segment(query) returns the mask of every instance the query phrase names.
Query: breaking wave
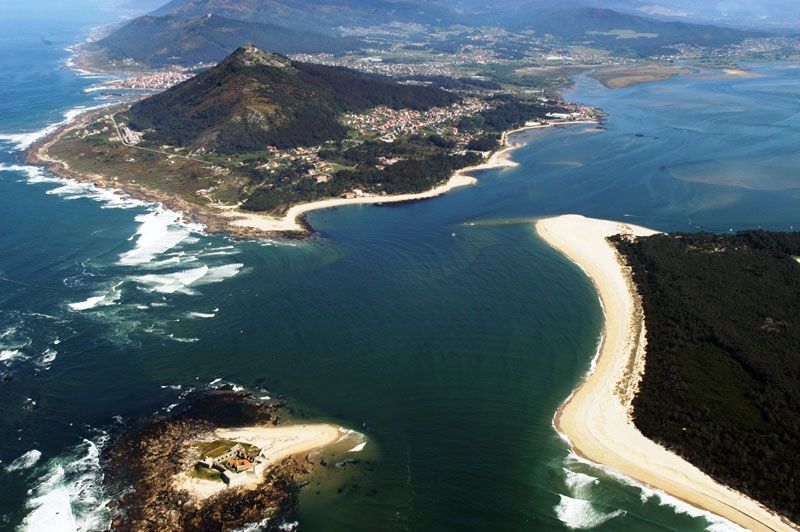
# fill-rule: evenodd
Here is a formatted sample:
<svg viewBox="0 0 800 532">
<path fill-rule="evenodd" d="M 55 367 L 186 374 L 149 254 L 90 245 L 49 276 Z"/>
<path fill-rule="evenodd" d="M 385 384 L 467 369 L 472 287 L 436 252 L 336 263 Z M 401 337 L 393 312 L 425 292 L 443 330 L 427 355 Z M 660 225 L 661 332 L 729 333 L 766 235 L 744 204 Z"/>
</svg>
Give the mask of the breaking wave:
<svg viewBox="0 0 800 532">
<path fill-rule="evenodd" d="M 244 265 L 240 263 L 209 267 L 205 265 L 195 268 L 161 274 L 149 274 L 132 277 L 134 281 L 150 291 L 165 294 L 181 293 L 186 294 L 194 294 L 194 287 L 220 282 L 236 275 Z"/>
<path fill-rule="evenodd" d="M 566 526 L 571 529 L 588 529 L 596 527 L 608 521 L 624 514 L 624 510 L 617 510 L 613 512 L 603 512 L 595 508 L 591 502 L 583 499 L 574 498 L 564 495 L 559 495 L 560 500 L 555 509 L 556 514 L 560 521 Z"/>
<path fill-rule="evenodd" d="M 36 485 L 31 491 L 27 506 L 30 511 L 23 521 L 20 530 L 29 531 L 59 530 L 104 530 L 109 523 L 110 515 L 106 505 L 108 501 L 102 489 L 102 472 L 100 464 L 100 450 L 107 440 L 107 436 L 103 435 L 94 442 L 86 439 L 69 453 L 50 460 L 44 465 L 43 472 Z"/>
<path fill-rule="evenodd" d="M 0 133 L 0 141 L 13 144 L 19 150 L 24 150 L 28 148 L 38 140 L 57 130 L 60 127 L 72 122 L 81 114 L 85 112 L 110 106 L 113 102 L 108 102 L 101 105 L 93 106 L 78 106 L 64 113 L 63 118 L 60 122 L 51 124 L 39 130 L 31 132 L 15 133 Z"/>
<path fill-rule="evenodd" d="M 119 264 L 129 266 L 146 264 L 152 261 L 157 256 L 175 247 L 182 241 L 187 238 L 192 230 L 201 231 L 203 227 L 197 226 L 191 226 L 181 223 L 181 214 L 176 212 L 158 208 L 150 212 L 137 216 L 135 220 L 141 223 L 132 239 L 136 240 L 134 248 L 120 255 Z"/>
<path fill-rule="evenodd" d="M 567 527 L 571 529 L 588 529 L 596 527 L 608 521 L 626 514 L 625 510 L 619 509 L 611 511 L 601 509 L 592 501 L 597 498 L 593 492 L 595 488 L 600 482 L 598 478 L 589 474 L 571 469 L 563 466 L 564 482 L 567 494 L 559 494 L 559 502 L 554 508 L 555 513 L 559 520 Z M 565 466 L 577 463 L 574 453 L 570 453 L 565 461 Z"/>
</svg>

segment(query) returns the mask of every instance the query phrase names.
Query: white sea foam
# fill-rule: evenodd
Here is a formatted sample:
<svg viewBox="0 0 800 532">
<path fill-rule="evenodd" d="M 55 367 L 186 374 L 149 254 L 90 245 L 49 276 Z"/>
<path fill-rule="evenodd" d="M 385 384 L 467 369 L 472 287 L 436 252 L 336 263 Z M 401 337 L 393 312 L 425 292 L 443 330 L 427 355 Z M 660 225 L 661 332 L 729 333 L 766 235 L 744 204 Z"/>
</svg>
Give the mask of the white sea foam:
<svg viewBox="0 0 800 532">
<path fill-rule="evenodd" d="M 590 501 L 574 498 L 564 495 L 559 495 L 560 500 L 555 509 L 556 514 L 560 521 L 570 529 L 587 529 L 594 528 L 608 521 L 624 514 L 624 510 L 617 510 L 613 512 L 606 513 L 596 509 Z"/>
<path fill-rule="evenodd" d="M 98 439 L 98 443 L 86 440 L 70 453 L 48 461 L 45 467 L 45 471 L 35 487 L 29 491 L 31 498 L 26 502 L 30 512 L 25 518 L 19 530 L 27 531 L 103 530 L 109 525 L 109 513 L 105 506 L 107 502 L 102 491 L 102 471 L 100 465 L 100 448 L 108 438 L 104 436 Z"/>
<path fill-rule="evenodd" d="M 719 516 L 698 508 L 669 495 L 665 492 L 647 487 L 631 478 L 618 472 L 612 468 L 592 462 L 574 453 L 570 452 L 565 460 L 566 464 L 571 462 L 584 464 L 603 472 L 610 477 L 622 483 L 640 489 L 640 499 L 644 503 L 654 498 L 661 505 L 671 507 L 676 513 L 688 515 L 697 518 L 702 518 L 709 522 L 708 530 L 725 531 L 743 531 L 741 527 Z"/>
<path fill-rule="evenodd" d="M 8 472 L 18 471 L 31 468 L 38 462 L 42 455 L 40 451 L 35 449 L 28 451 L 16 459 L 4 468 Z"/>
<path fill-rule="evenodd" d="M 181 223 L 181 214 L 176 212 L 158 208 L 150 212 L 139 215 L 135 220 L 141 223 L 135 235 L 130 238 L 136 240 L 134 248 L 124 253 L 120 257 L 119 264 L 131 266 L 149 263 L 157 256 L 173 248 L 189 236 L 191 230 L 200 230 L 200 226 L 188 226 Z"/>
<path fill-rule="evenodd" d="M 74 311 L 80 311 L 89 310 L 98 307 L 115 305 L 119 300 L 121 296 L 121 288 L 122 283 L 120 282 L 115 285 L 105 293 L 92 296 L 83 301 L 68 303 L 69 308 Z"/>
<path fill-rule="evenodd" d="M 39 359 L 39 364 L 45 369 L 49 369 L 51 365 L 56 359 L 58 353 L 55 349 L 51 348 L 47 348 L 42 354 Z"/>
<path fill-rule="evenodd" d="M 0 162 L 0 171 L 9 171 L 22 173 L 26 175 L 28 184 L 52 183 L 61 185 L 47 191 L 46 194 L 59 196 L 64 199 L 71 200 L 85 198 L 91 199 L 102 203 L 102 208 L 129 208 L 145 206 L 145 202 L 132 198 L 116 190 L 101 188 L 89 183 L 82 183 L 74 180 L 57 177 L 48 173 L 40 167 L 28 165 L 11 165 Z"/>
<path fill-rule="evenodd" d="M 660 505 L 672 508 L 676 513 L 683 514 L 696 518 L 705 518 L 710 524 L 707 530 L 712 530 L 720 532 L 743 532 L 747 530 L 725 519 L 690 505 L 664 492 L 643 486 L 638 486 L 641 490 L 640 497 L 643 503 L 655 499 Z"/>
<path fill-rule="evenodd" d="M 204 265 L 199 267 L 161 274 L 147 274 L 130 278 L 144 287 L 147 291 L 168 294 L 177 293 L 194 294 L 193 288 L 219 282 L 234 276 L 239 272 L 244 264 L 237 263 L 211 267 Z"/>
<path fill-rule="evenodd" d="M 589 496 L 589 492 L 591 488 L 599 483 L 599 479 L 590 475 L 563 468 L 565 475 L 565 484 L 572 495 L 576 497 L 585 498 Z"/>
<path fill-rule="evenodd" d="M 245 525 L 239 528 L 233 529 L 233 532 L 259 532 L 266 528 L 271 520 L 271 518 L 266 518 L 258 522 L 250 523 Z"/>
<path fill-rule="evenodd" d="M 4 362 L 6 361 L 10 361 L 18 359 L 23 356 L 24 356 L 19 349 L 6 349 L 4 350 L 0 350 L 0 361 Z"/>
<path fill-rule="evenodd" d="M 0 133 L 0 141 L 6 142 L 14 144 L 17 149 L 22 150 L 26 149 L 38 140 L 55 131 L 60 127 L 74 121 L 76 117 L 85 112 L 113 105 L 109 102 L 104 104 L 90 107 L 83 106 L 79 106 L 64 113 L 64 117 L 62 121 L 51 124 L 37 131 L 20 133 Z"/>
<path fill-rule="evenodd" d="M 112 189 L 101 188 L 89 183 L 83 183 L 72 180 L 55 178 L 32 178 L 28 180 L 29 183 L 44 182 L 57 182 L 61 185 L 45 192 L 49 195 L 56 195 L 66 200 L 89 199 L 102 203 L 101 208 L 121 208 L 125 209 L 144 206 L 146 203 L 130 197 Z"/>
<path fill-rule="evenodd" d="M 183 343 L 194 343 L 199 341 L 199 338 L 198 338 L 177 337 L 170 334 L 169 337 L 172 340 L 176 342 Z"/>
<path fill-rule="evenodd" d="M 0 163 L 0 171 L 16 172 L 25 174 L 28 182 L 57 182 L 57 178 L 48 178 L 40 167 L 29 165 L 23 165 Z"/>
<path fill-rule="evenodd" d="M 191 318 L 196 318 L 207 319 L 212 318 L 216 316 L 216 312 L 206 313 L 193 311 L 187 313 L 187 316 Z"/>
</svg>

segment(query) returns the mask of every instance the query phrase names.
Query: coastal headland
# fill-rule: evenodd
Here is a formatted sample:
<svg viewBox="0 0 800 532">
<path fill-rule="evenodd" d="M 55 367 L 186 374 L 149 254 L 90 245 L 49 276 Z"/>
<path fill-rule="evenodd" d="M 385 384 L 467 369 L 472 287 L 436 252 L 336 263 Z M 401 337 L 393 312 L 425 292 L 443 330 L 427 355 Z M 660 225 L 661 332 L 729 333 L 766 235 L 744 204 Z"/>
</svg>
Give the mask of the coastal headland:
<svg viewBox="0 0 800 532">
<path fill-rule="evenodd" d="M 437 197 L 452 190 L 477 183 L 477 179 L 469 174 L 484 170 L 513 167 L 518 165 L 510 159 L 510 154 L 522 145 L 509 140 L 512 135 L 528 130 L 579 125 L 599 124 L 598 120 L 564 120 L 530 121 L 525 126 L 504 132 L 499 141 L 500 147 L 478 164 L 455 171 L 447 181 L 423 192 L 390 195 L 364 194 L 357 197 L 337 197 L 293 205 L 281 216 L 244 210 L 235 205 L 204 204 L 188 201 L 184 197 L 110 175 L 76 170 L 66 161 L 51 154 L 52 147 L 67 135 L 81 129 L 115 109 L 100 109 L 87 112 L 30 146 L 22 157 L 27 164 L 43 165 L 51 174 L 61 178 L 90 183 L 100 188 L 111 189 L 140 200 L 162 204 L 166 208 L 183 213 L 188 222 L 202 224 L 208 233 L 224 233 L 236 238 L 304 238 L 314 233 L 304 217 L 306 213 L 317 210 L 352 205 L 381 204 L 416 201 Z"/>
<path fill-rule="evenodd" d="M 598 293 L 605 317 L 604 330 L 592 368 L 580 385 L 560 407 L 554 419 L 555 428 L 567 438 L 575 452 L 590 461 L 612 469 L 637 482 L 665 492 L 685 502 L 719 516 L 750 530 L 792 530 L 791 526 L 779 516 L 755 501 L 715 481 L 696 467 L 642 435 L 631 419 L 631 403 L 645 367 L 646 337 L 644 314 L 628 268 L 606 238 L 620 234 L 632 238 L 656 234 L 653 230 L 629 224 L 588 218 L 576 215 L 565 215 L 536 221 L 535 229 L 542 239 L 580 267 L 592 281 Z"/>
</svg>

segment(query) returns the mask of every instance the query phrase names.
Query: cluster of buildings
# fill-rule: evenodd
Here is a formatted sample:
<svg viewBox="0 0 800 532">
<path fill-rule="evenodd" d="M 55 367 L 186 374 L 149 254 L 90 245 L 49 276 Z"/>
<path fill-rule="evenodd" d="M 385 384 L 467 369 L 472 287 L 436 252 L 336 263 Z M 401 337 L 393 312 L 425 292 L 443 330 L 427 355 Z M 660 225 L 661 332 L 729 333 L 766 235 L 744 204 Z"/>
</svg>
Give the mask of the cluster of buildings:
<svg viewBox="0 0 800 532">
<path fill-rule="evenodd" d="M 375 108 L 365 113 L 346 113 L 341 120 L 343 124 L 354 129 L 363 135 L 377 136 L 386 142 L 392 142 L 400 134 L 414 134 L 425 128 L 448 123 L 456 123 L 460 118 L 473 115 L 490 108 L 490 104 L 475 98 L 467 98 L 462 101 L 446 107 L 432 108 L 426 111 L 419 111 L 407 109 L 395 110 L 383 106 Z"/>
<path fill-rule="evenodd" d="M 225 447 L 218 449 L 198 462 L 197 467 L 204 467 L 218 471 L 223 482 L 231 487 L 260 481 L 263 477 L 266 461 L 260 449 L 254 448 L 247 448 L 239 443 L 235 443 L 229 447 Z"/>
<path fill-rule="evenodd" d="M 117 79 L 98 86 L 94 86 L 84 90 L 83 92 L 140 90 L 145 91 L 157 91 L 164 90 L 193 77 L 196 73 L 183 70 L 164 70 L 141 75 Z"/>
<path fill-rule="evenodd" d="M 791 56 L 800 52 L 800 38 L 793 36 L 773 36 L 773 37 L 745 39 L 742 43 L 712 48 L 694 45 L 675 45 L 677 53 L 659 56 L 653 59 L 668 61 L 697 59 L 710 60 L 731 61 L 737 58 L 746 58 L 755 59 L 762 58 L 766 59 L 779 58 L 783 55 Z"/>
<path fill-rule="evenodd" d="M 409 63 L 384 62 L 380 56 L 358 57 L 347 56 L 343 57 L 337 57 L 330 54 L 294 54 L 290 58 L 302 62 L 344 67 L 368 73 L 394 77 L 415 76 L 451 76 L 452 61 Z"/>
</svg>

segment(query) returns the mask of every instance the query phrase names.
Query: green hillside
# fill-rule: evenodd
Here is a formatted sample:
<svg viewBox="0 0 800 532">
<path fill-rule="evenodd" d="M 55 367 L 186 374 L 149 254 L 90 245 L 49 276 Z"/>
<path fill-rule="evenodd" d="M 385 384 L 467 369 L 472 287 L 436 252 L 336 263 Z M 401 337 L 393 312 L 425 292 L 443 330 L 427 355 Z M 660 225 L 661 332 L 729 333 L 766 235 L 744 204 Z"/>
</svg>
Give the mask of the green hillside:
<svg viewBox="0 0 800 532">
<path fill-rule="evenodd" d="M 238 153 L 261 150 L 268 146 L 283 148 L 316 145 L 328 140 L 343 138 L 347 131 L 338 120 L 338 114 L 347 111 L 359 111 L 382 105 L 397 109 L 405 108 L 420 110 L 447 105 L 460 100 L 457 95 L 430 87 L 397 84 L 387 79 L 359 73 L 348 69 L 295 62 L 283 56 L 260 51 L 251 45 L 241 48 L 216 66 L 187 81 L 137 103 L 128 111 L 127 118 L 133 128 L 146 132 L 145 139 L 177 146 L 208 149 L 221 153 Z"/>
</svg>

